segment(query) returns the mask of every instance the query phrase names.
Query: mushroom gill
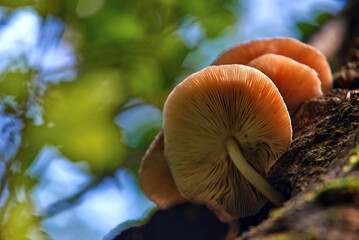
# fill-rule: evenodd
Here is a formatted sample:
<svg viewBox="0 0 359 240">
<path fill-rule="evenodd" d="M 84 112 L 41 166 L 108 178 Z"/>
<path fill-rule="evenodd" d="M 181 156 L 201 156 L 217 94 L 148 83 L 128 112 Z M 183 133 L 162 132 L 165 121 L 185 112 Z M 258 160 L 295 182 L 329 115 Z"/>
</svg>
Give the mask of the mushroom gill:
<svg viewBox="0 0 359 240">
<path fill-rule="evenodd" d="M 282 98 L 272 81 L 261 72 L 251 67 L 240 65 L 221 65 L 208 67 L 188 77 L 173 90 L 166 101 L 164 108 L 164 121 L 163 128 L 165 139 L 165 156 L 175 183 L 180 193 L 188 200 L 203 203 L 215 208 L 223 209 L 234 218 L 249 216 L 259 211 L 271 196 L 257 190 L 258 186 L 255 181 L 246 179 L 238 167 L 239 161 L 232 159 L 238 157 L 233 148 L 242 153 L 249 166 L 257 172 L 259 177 L 265 180 L 267 171 L 286 150 L 290 144 L 292 135 L 290 118 Z M 276 192 L 272 195 L 279 194 L 270 186 L 269 192 Z M 279 200 L 280 204 L 284 201 L 282 195 Z M 277 200 L 270 199 L 273 203 Z"/>
</svg>

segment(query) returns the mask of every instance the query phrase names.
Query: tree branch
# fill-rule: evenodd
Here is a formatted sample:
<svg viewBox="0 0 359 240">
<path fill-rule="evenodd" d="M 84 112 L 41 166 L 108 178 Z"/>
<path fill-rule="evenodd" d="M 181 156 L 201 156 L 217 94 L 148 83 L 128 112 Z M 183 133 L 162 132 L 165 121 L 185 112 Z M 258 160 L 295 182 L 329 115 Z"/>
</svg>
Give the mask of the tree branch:
<svg viewBox="0 0 359 240">
<path fill-rule="evenodd" d="M 43 219 L 48 218 L 53 216 L 65 210 L 73 207 L 81 203 L 82 198 L 87 192 L 91 190 L 97 186 L 107 177 L 113 176 L 113 172 L 103 172 L 95 177 L 92 181 L 85 185 L 78 191 L 74 194 L 66 198 L 60 200 L 54 203 L 47 207 L 42 215 Z"/>
</svg>

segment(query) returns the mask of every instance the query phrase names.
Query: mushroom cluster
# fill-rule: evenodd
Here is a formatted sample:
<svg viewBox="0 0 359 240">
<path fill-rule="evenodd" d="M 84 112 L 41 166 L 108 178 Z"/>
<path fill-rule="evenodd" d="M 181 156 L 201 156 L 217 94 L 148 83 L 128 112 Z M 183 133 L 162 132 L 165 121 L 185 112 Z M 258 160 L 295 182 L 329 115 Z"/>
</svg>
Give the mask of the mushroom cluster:
<svg viewBox="0 0 359 240">
<path fill-rule="evenodd" d="M 280 207 L 286 198 L 266 181 L 268 171 L 289 147 L 292 139 L 292 132 L 290 116 L 288 110 L 293 113 L 301 101 L 322 95 L 322 91 L 327 92 L 331 87 L 331 79 L 330 68 L 323 55 L 313 48 L 294 39 L 272 39 L 258 40 L 239 45 L 223 53 L 211 66 L 189 76 L 172 91 L 165 102 L 163 114 L 163 129 L 155 139 L 142 159 L 139 176 L 144 193 L 161 208 L 165 209 L 173 205 L 187 201 L 205 204 L 215 212 L 221 221 L 227 222 L 254 214 L 259 211 L 268 200 Z M 325 62 L 319 64 L 324 58 Z"/>
<path fill-rule="evenodd" d="M 236 64 L 242 64 L 251 66 L 261 71 L 269 77 L 275 84 L 279 90 L 288 108 L 290 115 L 294 113 L 300 103 L 310 99 L 316 98 L 329 92 L 332 88 L 332 76 L 330 67 L 325 57 L 320 51 L 309 45 L 292 38 L 272 38 L 266 39 L 254 40 L 239 44 L 225 51 L 214 61 L 213 65 Z"/>
</svg>

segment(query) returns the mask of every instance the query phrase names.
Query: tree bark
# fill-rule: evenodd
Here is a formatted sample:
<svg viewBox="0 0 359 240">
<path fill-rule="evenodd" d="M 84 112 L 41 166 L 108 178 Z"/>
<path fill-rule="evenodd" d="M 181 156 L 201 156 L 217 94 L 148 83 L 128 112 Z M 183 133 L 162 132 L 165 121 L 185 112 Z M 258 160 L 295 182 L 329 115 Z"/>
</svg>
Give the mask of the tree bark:
<svg viewBox="0 0 359 240">
<path fill-rule="evenodd" d="M 290 239 L 294 238 L 301 239 L 359 239 L 359 148 L 355 148 L 359 142 L 359 90 L 352 91 L 340 89 L 336 89 L 326 96 L 304 103 L 299 109 L 293 120 L 294 139 L 290 149 L 279 160 L 269 174 L 270 182 L 276 186 L 280 191 L 285 192 L 290 196 L 290 200 L 285 203 L 284 207 L 271 212 L 266 220 L 250 231 L 241 235 L 240 239 L 263 239 L 268 237 Z"/>
</svg>

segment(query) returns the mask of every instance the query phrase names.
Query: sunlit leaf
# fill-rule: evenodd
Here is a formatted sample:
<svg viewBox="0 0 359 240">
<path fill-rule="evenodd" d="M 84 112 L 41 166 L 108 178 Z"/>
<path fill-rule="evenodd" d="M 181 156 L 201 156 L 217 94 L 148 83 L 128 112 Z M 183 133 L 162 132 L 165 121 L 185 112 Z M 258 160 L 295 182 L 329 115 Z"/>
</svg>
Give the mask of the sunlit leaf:
<svg viewBox="0 0 359 240">
<path fill-rule="evenodd" d="M 44 125 L 36 128 L 30 137 L 39 139 L 39 144 L 41 142 L 57 146 L 63 154 L 71 160 L 76 161 L 85 161 L 89 163 L 93 170 L 97 170 L 109 168 L 119 165 L 125 154 L 125 147 L 121 140 L 121 133 L 120 129 L 113 121 L 119 107 L 125 101 L 118 72 L 113 70 L 102 70 L 90 73 L 82 77 L 77 81 L 69 83 L 64 83 L 50 89 L 46 95 L 44 109 Z"/>
<path fill-rule="evenodd" d="M 28 201 L 21 201 L 12 200 L 9 204 L 6 214 L 2 216 L 5 218 L 0 227 L 0 239 L 22 240 L 26 239 L 30 240 L 33 239 L 42 240 L 46 240 L 50 239 L 44 232 L 42 227 L 40 223 L 41 219 L 33 215 L 33 208 Z"/>
</svg>

